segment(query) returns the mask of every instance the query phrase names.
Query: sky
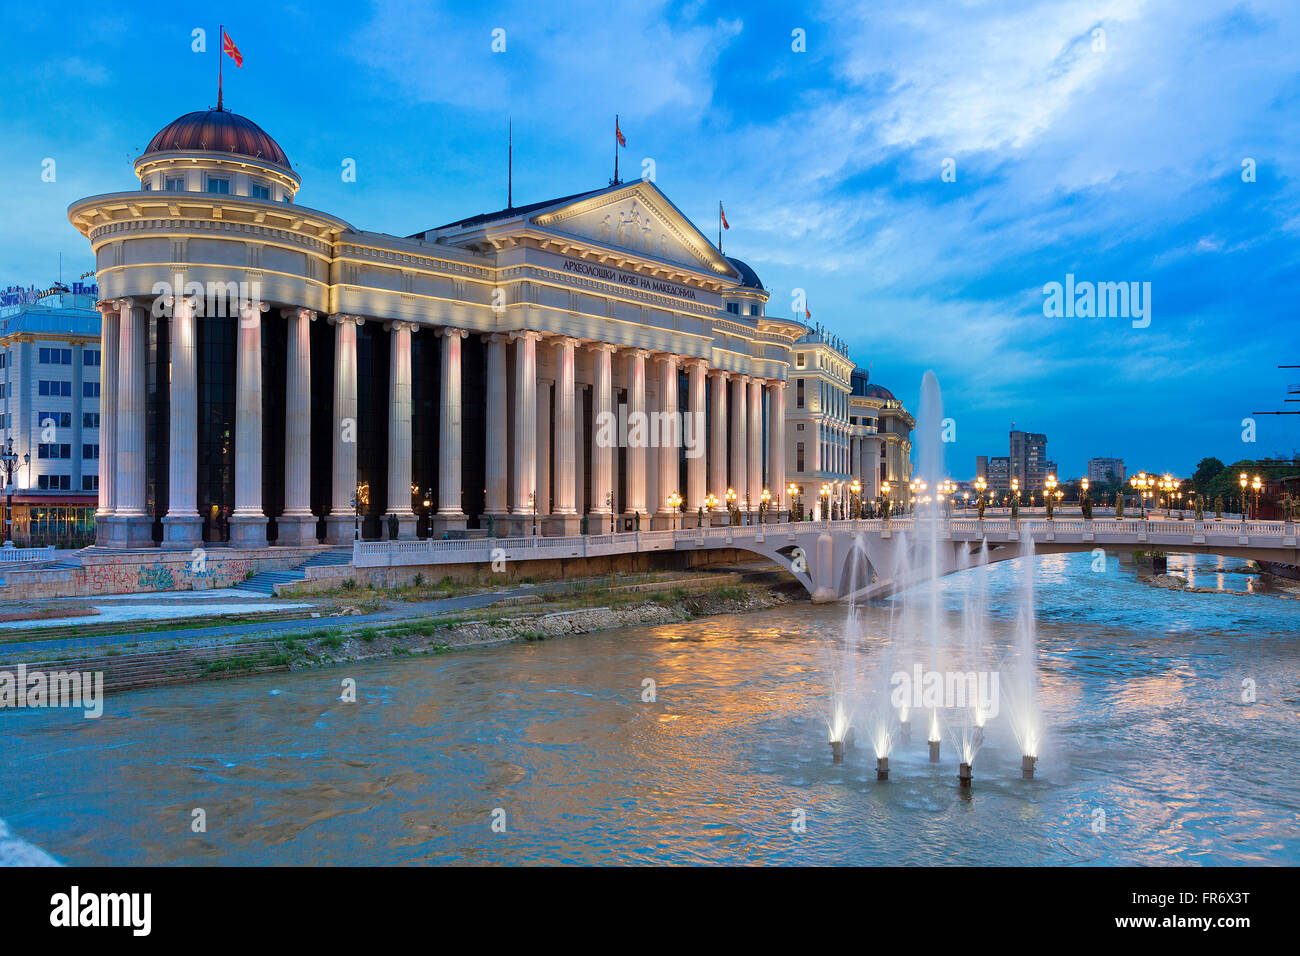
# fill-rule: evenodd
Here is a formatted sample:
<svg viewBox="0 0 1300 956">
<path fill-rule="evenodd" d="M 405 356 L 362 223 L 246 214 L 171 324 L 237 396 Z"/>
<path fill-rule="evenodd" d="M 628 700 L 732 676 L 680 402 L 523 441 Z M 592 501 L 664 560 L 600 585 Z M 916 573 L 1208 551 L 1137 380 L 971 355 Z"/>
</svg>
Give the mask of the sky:
<svg viewBox="0 0 1300 956">
<path fill-rule="evenodd" d="M 625 180 L 653 162 L 655 183 L 712 239 L 720 200 L 728 211 L 724 250 L 749 262 L 772 294 L 767 313 L 790 317 L 795 289 L 805 290 L 813 320 L 845 338 L 853 359 L 915 411 L 925 370 L 936 372 L 955 441 L 945 447 L 948 473 L 973 478 L 976 455 L 1006 455 L 1010 427 L 1045 433 L 1063 479 L 1083 474 L 1089 456 L 1123 457 L 1129 468 L 1188 473 L 1208 454 L 1230 462 L 1300 451 L 1300 416 L 1252 415 L 1286 408 L 1287 387 L 1299 379 L 1300 344 L 1295 305 L 1300 276 L 1300 5 L 1174 0 L 797 3 L 458 3 L 391 2 L 229 3 L 210 9 L 152 5 L 137 12 L 97 3 L 4 4 L 7 66 L 0 76 L 0 120 L 8 132 L 0 166 L 0 286 L 49 283 L 93 268 L 89 245 L 66 221 L 67 204 L 86 195 L 134 188 L 131 164 L 157 130 L 181 114 L 215 105 L 218 39 L 218 15 L 245 58 L 242 68 L 225 62 L 225 106 L 254 120 L 280 143 L 304 181 L 297 202 L 341 216 L 358 228 L 403 235 L 505 206 L 507 122 L 513 122 L 516 205 L 601 187 L 611 178 L 615 113 L 628 140 L 620 159 Z M 1147 317 L 1046 315 L 1044 286 L 1075 282 L 1151 284 Z M 355 161 L 355 183 L 340 175 L 346 160 Z"/>
</svg>

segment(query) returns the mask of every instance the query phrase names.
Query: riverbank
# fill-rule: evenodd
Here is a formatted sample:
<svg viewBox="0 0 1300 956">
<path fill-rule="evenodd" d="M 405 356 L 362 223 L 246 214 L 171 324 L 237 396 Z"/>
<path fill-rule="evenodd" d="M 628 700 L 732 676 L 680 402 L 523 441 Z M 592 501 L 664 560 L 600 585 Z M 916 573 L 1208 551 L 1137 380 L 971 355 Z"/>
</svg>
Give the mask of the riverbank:
<svg viewBox="0 0 1300 956">
<path fill-rule="evenodd" d="M 106 693 L 260 673 L 301 670 L 396 657 L 441 654 L 458 650 L 575 636 L 630 627 L 678 623 L 701 617 L 766 610 L 805 599 L 799 584 L 770 575 L 766 580 L 748 581 L 741 575 L 724 575 L 721 580 L 700 582 L 642 582 L 508 597 L 493 606 L 465 611 L 381 620 L 351 621 L 346 617 L 302 621 L 303 629 L 291 632 L 255 631 L 221 643 L 168 641 L 148 645 L 139 643 L 32 653 L 21 659 L 31 669 L 103 673 Z M 371 593 L 371 600 L 384 600 L 383 591 Z M 0 667 L 12 668 L 20 662 L 15 660 Z"/>
</svg>

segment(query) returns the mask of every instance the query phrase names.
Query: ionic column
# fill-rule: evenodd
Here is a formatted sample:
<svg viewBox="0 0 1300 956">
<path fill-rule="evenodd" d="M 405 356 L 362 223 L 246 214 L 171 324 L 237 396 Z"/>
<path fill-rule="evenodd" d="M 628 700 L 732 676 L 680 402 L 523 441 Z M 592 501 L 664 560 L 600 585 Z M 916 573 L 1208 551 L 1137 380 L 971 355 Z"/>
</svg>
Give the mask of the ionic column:
<svg viewBox="0 0 1300 956">
<path fill-rule="evenodd" d="M 235 508 L 230 518 L 230 543 L 232 547 L 264 548 L 267 544 L 266 530 L 267 520 L 262 503 L 262 399 L 261 314 L 265 307 L 260 301 L 241 304 L 237 345 L 235 464 Z"/>
<path fill-rule="evenodd" d="M 554 431 L 555 467 L 554 515 L 548 525 L 550 533 L 561 535 L 576 534 L 580 529 L 580 519 L 576 505 L 576 480 L 575 367 L 575 339 L 562 337 L 555 345 L 556 378 L 555 385 L 555 427 Z"/>
<path fill-rule="evenodd" d="M 701 358 L 688 363 L 688 411 L 683 430 L 686 441 L 687 471 L 686 505 L 688 514 L 698 514 L 707 494 L 706 486 L 707 458 L 705 447 L 706 443 L 706 387 L 707 363 Z"/>
<path fill-rule="evenodd" d="M 487 336 L 487 405 L 486 409 L 485 512 L 492 517 L 494 526 L 505 518 L 507 511 L 507 347 L 508 337 L 500 333 Z"/>
<path fill-rule="evenodd" d="M 512 504 L 513 519 L 511 523 L 513 534 L 531 534 L 534 498 L 537 491 L 537 413 L 536 344 L 540 334 L 532 331 L 521 331 L 510 334 L 516 345 L 515 365 L 514 468 L 514 500 Z"/>
<path fill-rule="evenodd" d="M 196 333 L 193 301 L 182 297 L 172 299 L 170 330 L 169 461 L 168 512 L 163 519 L 165 548 L 192 549 L 202 542 L 202 520 L 197 512 L 197 435 L 198 431 L 197 400 Z"/>
<path fill-rule="evenodd" d="M 678 384 L 677 377 L 680 358 L 675 355 L 659 356 L 658 368 L 659 376 L 658 386 L 660 411 L 660 427 L 658 431 L 657 467 L 658 471 L 657 489 L 658 501 L 653 503 L 655 516 L 652 527 L 656 529 L 672 529 L 681 513 L 670 509 L 667 500 L 673 492 L 681 493 L 680 482 L 680 455 L 681 435 L 677 427 Z"/>
<path fill-rule="evenodd" d="M 717 499 L 716 512 L 726 510 L 725 493 L 727 486 L 727 444 L 728 428 L 727 399 L 729 375 L 725 372 L 716 370 L 709 373 L 712 389 L 712 412 L 710 446 L 708 455 L 709 469 L 709 488 L 707 493 L 713 494 Z"/>
<path fill-rule="evenodd" d="M 736 507 L 742 511 L 753 506 L 752 500 L 747 503 L 745 499 L 748 488 L 748 393 L 749 377 L 741 375 L 733 381 L 731 406 L 732 416 L 731 442 L 732 446 L 729 485 L 736 493 Z"/>
<path fill-rule="evenodd" d="M 756 514 L 761 502 L 763 459 L 763 450 L 762 381 L 756 378 L 750 380 L 748 390 L 749 403 L 748 412 L 748 429 L 749 443 L 747 452 L 748 474 L 748 490 L 752 508 Z"/>
<path fill-rule="evenodd" d="M 440 354 L 441 384 L 440 401 L 439 493 L 437 514 L 431 517 L 431 525 L 436 537 L 449 530 L 463 530 L 468 522 L 463 510 L 462 461 L 463 437 L 462 353 L 462 340 L 468 335 L 465 330 L 443 327 L 436 332 L 442 339 Z M 408 461 L 407 484 L 407 498 L 409 501 L 409 465 Z M 412 515 L 411 535 L 414 535 L 414 519 Z"/>
<path fill-rule="evenodd" d="M 146 455 L 145 440 L 146 390 L 147 386 L 145 362 L 147 311 L 128 298 L 119 301 L 119 333 L 116 426 L 117 435 L 115 493 L 116 502 L 111 535 L 112 543 L 119 547 L 138 547 L 152 544 L 151 521 L 145 510 L 145 475 Z"/>
<path fill-rule="evenodd" d="M 613 409 L 612 345 L 600 343 L 590 346 L 594 364 L 592 449 L 592 514 L 604 518 L 597 528 L 608 531 L 608 522 L 613 504 L 613 470 L 614 452 L 618 439 L 616 418 Z"/>
<path fill-rule="evenodd" d="M 863 487 L 863 495 L 873 502 L 880 493 L 880 439 L 869 437 L 864 441 L 862 477 Z"/>
<path fill-rule="evenodd" d="M 775 501 L 779 501 L 789 506 L 786 488 L 785 469 L 786 456 L 785 443 L 785 401 L 786 381 L 775 381 L 768 384 L 769 406 L 768 466 L 769 480 L 769 489 Z"/>
<path fill-rule="evenodd" d="M 356 315 L 334 314 L 328 319 L 335 328 L 335 349 L 334 364 L 331 509 L 326 519 L 326 542 L 337 545 L 351 543 L 356 536 L 357 450 L 358 409 L 357 388 L 358 373 L 357 346 L 357 328 L 365 320 Z"/>
<path fill-rule="evenodd" d="M 277 518 L 277 544 L 283 546 L 313 545 L 317 543 L 316 517 L 311 511 L 311 385 L 310 362 L 310 323 L 316 319 L 318 313 L 304 308 L 288 308 L 280 311 L 287 324 L 285 436 L 285 492 L 283 513 Z"/>
<path fill-rule="evenodd" d="M 389 332 L 390 356 L 388 431 L 387 504 L 383 533 L 384 537 L 392 537 L 391 518 L 397 518 L 397 539 L 409 539 L 415 536 L 416 519 L 412 505 L 411 475 L 412 469 L 412 336 L 419 326 L 412 322 L 394 321 L 385 326 Z M 447 442 L 444 434 L 443 446 L 445 450 Z"/>
<path fill-rule="evenodd" d="M 118 377 L 120 327 L 120 314 L 116 302 L 100 302 L 98 306 L 101 313 L 101 337 L 100 398 L 98 404 L 100 411 L 100 445 L 98 506 L 96 512 L 96 543 L 102 547 L 110 544 L 110 522 L 115 510 L 117 417 Z"/>
<path fill-rule="evenodd" d="M 645 362 L 648 352 L 640 349 L 632 349 L 628 357 L 628 440 L 626 452 L 627 474 L 625 479 L 627 499 L 623 509 L 629 517 L 639 513 L 644 520 L 648 519 L 646 496 L 648 423 L 646 419 L 645 396 Z M 648 525 L 641 528 L 648 531 Z"/>
</svg>

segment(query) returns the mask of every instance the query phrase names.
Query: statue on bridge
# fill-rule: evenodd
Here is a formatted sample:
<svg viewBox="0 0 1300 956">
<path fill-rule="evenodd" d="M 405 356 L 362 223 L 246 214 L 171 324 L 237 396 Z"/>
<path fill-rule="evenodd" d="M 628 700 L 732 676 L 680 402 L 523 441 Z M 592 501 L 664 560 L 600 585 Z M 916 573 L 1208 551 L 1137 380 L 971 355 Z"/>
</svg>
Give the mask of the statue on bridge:
<svg viewBox="0 0 1300 956">
<path fill-rule="evenodd" d="M 1196 521 L 1199 522 L 1203 520 L 1204 514 L 1203 499 L 1201 495 L 1197 494 L 1194 499 L 1194 516 Z"/>
<path fill-rule="evenodd" d="M 1081 511 L 1085 520 L 1092 520 L 1092 510 L 1093 506 L 1089 495 L 1085 492 L 1080 501 Z"/>
<path fill-rule="evenodd" d="M 1124 515 L 1124 498 L 1122 492 L 1116 492 L 1116 499 L 1114 512 L 1117 519 L 1123 519 Z"/>
<path fill-rule="evenodd" d="M 986 503 L 984 496 L 981 494 L 978 500 L 977 509 L 978 517 L 981 521 L 984 517 Z"/>
<path fill-rule="evenodd" d="M 1224 506 L 1224 503 L 1222 495 L 1216 495 L 1214 504 L 1215 512 L 1215 520 L 1221 520 Z"/>
<path fill-rule="evenodd" d="M 1013 520 L 1018 520 L 1019 510 L 1019 495 L 1014 495 L 1011 499 L 1011 516 Z"/>
</svg>

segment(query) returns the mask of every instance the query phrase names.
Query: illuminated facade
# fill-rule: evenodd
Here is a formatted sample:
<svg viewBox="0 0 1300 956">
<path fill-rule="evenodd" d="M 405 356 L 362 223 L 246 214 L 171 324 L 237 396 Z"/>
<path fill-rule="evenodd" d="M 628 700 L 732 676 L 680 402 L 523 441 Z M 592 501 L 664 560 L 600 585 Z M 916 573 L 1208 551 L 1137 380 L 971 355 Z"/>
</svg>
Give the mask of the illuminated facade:
<svg viewBox="0 0 1300 956">
<path fill-rule="evenodd" d="M 748 265 L 725 257 L 651 182 L 620 183 L 559 199 L 501 210 L 402 237 L 363 231 L 327 213 L 296 204 L 300 180 L 280 147 L 254 123 L 225 110 L 183 116 L 160 131 L 134 165 L 140 188 L 82 199 L 69 207 L 69 219 L 92 244 L 101 294 L 104 407 L 98 517 L 101 544 L 118 547 L 340 543 L 355 536 L 408 538 L 449 532 L 569 534 L 618 526 L 666 527 L 676 518 L 667 502 L 676 493 L 690 516 L 729 488 L 756 510 L 762 489 L 785 484 L 784 420 L 791 351 L 804 326 L 765 314 L 768 295 Z M 653 416 L 648 439 L 636 425 Z"/>
</svg>

